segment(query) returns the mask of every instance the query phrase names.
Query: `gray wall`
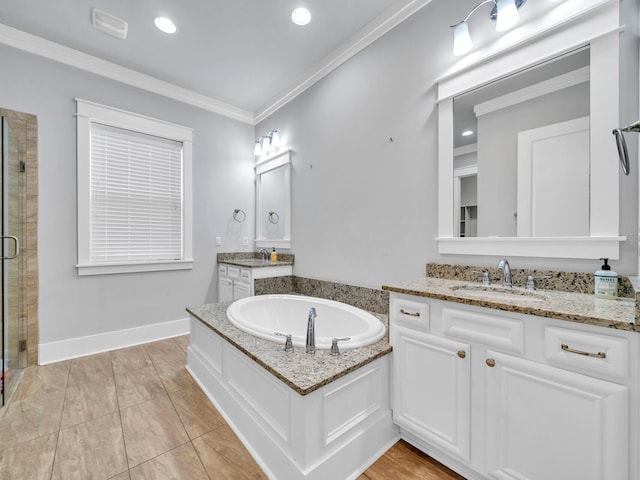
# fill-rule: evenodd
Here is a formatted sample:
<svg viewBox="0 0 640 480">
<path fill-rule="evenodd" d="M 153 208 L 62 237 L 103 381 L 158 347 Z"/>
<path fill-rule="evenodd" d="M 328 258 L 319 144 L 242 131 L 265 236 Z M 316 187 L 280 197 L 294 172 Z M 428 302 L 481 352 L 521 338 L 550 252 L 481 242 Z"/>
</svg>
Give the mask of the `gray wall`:
<svg viewBox="0 0 640 480">
<path fill-rule="evenodd" d="M 479 265 L 496 265 L 499 258 L 478 256 L 440 256 L 434 239 L 437 235 L 437 113 L 434 84 L 454 60 L 448 23 L 459 16 L 457 2 L 433 2 L 347 62 L 257 126 L 258 131 L 279 128 L 283 138 L 294 150 L 292 252 L 296 254 L 295 274 L 303 276 L 376 288 L 386 283 L 413 279 L 423 275 L 426 261 Z M 634 176 L 621 178 L 621 233 L 629 238 L 621 247 L 622 260 L 610 262 L 622 274 L 635 274 L 637 270 L 638 187 L 636 170 Z M 623 57 L 628 59 L 622 85 L 631 96 L 624 108 L 635 118 L 638 108 L 637 2 L 623 0 L 623 14 L 632 16 L 623 22 L 632 27 L 623 33 Z M 599 267 L 599 260 L 554 260 L 534 258 L 513 258 L 511 263 L 517 268 L 547 268 L 591 273 Z M 612 138 L 610 158 L 602 161 L 618 161 Z M 637 167 L 637 148 L 632 144 L 634 163 Z"/>
<path fill-rule="evenodd" d="M 254 186 L 253 181 L 253 157 L 254 127 L 247 125 L 34 56 L 3 46 L 0 50 L 3 65 L 0 80 L 0 105 L 6 108 L 33 114 L 38 116 L 39 194 L 40 343 L 44 343 L 140 326 L 187 317 L 184 306 L 216 301 L 215 253 L 214 236 L 223 236 L 223 251 L 241 250 L 241 234 L 253 237 Z M 180 124 L 194 128 L 193 178 L 194 186 L 194 270 L 185 271 L 78 277 L 75 266 L 77 262 L 76 211 L 76 126 L 74 96 Z M 230 217 L 234 208 L 241 208 L 247 212 L 248 220 L 238 228 Z"/>
</svg>

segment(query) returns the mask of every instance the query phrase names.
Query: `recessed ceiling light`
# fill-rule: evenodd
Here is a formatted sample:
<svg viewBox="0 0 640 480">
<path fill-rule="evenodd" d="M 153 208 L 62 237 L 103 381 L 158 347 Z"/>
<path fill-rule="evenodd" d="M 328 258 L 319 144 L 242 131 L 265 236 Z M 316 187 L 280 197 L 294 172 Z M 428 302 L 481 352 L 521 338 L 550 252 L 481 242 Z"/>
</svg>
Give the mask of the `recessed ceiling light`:
<svg viewBox="0 0 640 480">
<path fill-rule="evenodd" d="M 177 29 L 175 25 L 172 20 L 166 17 L 156 17 L 154 20 L 155 26 L 164 33 L 171 34 L 175 33 Z"/>
<path fill-rule="evenodd" d="M 467 130 L 463 132 L 462 131 L 461 135 L 466 137 L 467 136 L 473 135 L 474 133 L 475 132 L 471 130 Z"/>
<path fill-rule="evenodd" d="M 306 25 L 310 22 L 311 18 L 311 14 L 308 8 L 300 7 L 293 10 L 291 17 L 292 22 L 298 25 L 302 26 Z"/>
</svg>

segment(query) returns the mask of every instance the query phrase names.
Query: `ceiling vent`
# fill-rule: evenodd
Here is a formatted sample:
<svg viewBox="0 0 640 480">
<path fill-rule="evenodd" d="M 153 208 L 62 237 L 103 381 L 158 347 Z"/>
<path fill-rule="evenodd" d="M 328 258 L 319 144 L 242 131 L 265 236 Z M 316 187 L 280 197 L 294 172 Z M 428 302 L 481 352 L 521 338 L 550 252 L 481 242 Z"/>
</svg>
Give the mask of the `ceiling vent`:
<svg viewBox="0 0 640 480">
<path fill-rule="evenodd" d="M 115 16 L 99 9 L 93 7 L 92 14 L 92 24 L 94 28 L 116 38 L 122 39 L 126 39 L 128 28 L 128 23 Z"/>
</svg>

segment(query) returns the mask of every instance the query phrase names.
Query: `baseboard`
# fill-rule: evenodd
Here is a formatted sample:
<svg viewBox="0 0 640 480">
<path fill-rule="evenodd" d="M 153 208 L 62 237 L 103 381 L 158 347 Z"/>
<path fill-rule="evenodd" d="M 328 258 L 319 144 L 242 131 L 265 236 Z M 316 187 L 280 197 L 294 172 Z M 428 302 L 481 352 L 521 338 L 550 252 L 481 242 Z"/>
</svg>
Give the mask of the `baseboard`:
<svg viewBox="0 0 640 480">
<path fill-rule="evenodd" d="M 39 364 L 43 365 L 84 356 L 155 341 L 182 335 L 189 333 L 189 318 L 181 319 L 99 334 L 68 339 L 54 342 L 39 344 Z"/>
</svg>

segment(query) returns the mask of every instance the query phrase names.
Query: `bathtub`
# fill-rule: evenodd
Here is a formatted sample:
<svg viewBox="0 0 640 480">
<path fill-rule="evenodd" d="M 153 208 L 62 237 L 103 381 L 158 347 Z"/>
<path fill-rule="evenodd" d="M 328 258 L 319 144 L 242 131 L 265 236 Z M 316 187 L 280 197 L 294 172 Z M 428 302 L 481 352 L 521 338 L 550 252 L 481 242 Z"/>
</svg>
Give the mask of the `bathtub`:
<svg viewBox="0 0 640 480">
<path fill-rule="evenodd" d="M 366 311 L 340 302 L 312 297 L 296 295 L 263 295 L 244 298 L 234 302 L 227 308 L 227 316 L 230 322 L 239 329 L 252 335 L 275 342 L 284 343 L 284 338 L 276 333 L 291 334 L 294 346 L 305 347 L 308 315 L 311 307 L 316 309 L 317 315 L 315 322 L 315 344 L 317 349 L 330 349 L 332 338 L 351 338 L 340 343 L 340 349 L 358 348 L 375 343 L 385 335 L 386 329 L 382 321 Z"/>
</svg>

